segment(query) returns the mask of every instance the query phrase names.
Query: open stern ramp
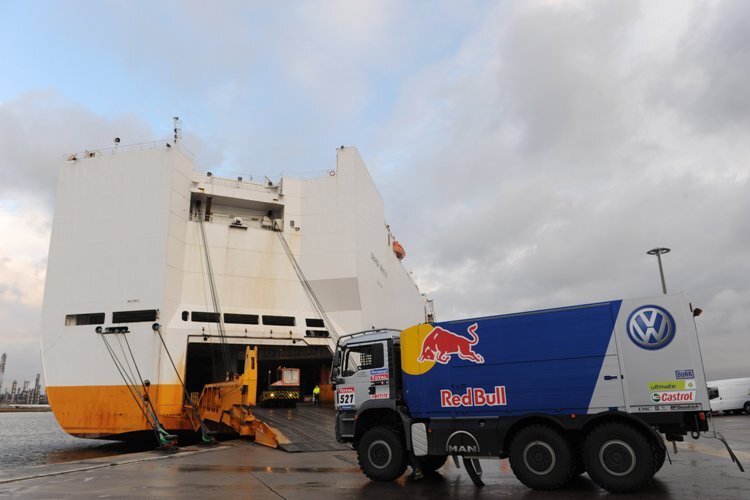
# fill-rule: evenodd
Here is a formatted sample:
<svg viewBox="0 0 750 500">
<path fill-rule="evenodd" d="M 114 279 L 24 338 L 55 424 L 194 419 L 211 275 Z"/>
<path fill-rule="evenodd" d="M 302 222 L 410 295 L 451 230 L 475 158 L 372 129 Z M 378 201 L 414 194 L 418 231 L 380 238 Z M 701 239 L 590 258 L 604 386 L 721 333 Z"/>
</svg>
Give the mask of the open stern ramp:
<svg viewBox="0 0 750 500">
<path fill-rule="evenodd" d="M 337 451 L 351 449 L 347 446 L 339 443 L 335 439 L 335 410 L 329 406 L 315 407 L 309 404 L 300 404 L 295 408 L 266 408 L 254 407 L 252 411 L 255 417 L 267 424 L 274 432 L 278 441 L 278 447 L 288 452 Z"/>
</svg>

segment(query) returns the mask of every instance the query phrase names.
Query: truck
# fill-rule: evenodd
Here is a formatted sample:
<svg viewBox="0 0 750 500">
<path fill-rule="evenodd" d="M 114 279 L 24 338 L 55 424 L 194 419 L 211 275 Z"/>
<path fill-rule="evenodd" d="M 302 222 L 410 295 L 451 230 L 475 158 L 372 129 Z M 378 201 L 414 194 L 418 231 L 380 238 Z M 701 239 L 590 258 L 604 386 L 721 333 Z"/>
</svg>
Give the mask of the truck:
<svg viewBox="0 0 750 500">
<path fill-rule="evenodd" d="M 555 490 L 585 471 L 598 486 L 615 493 L 636 491 L 650 481 L 667 459 L 666 440 L 675 443 L 708 431 L 710 406 L 694 316 L 698 314 L 681 294 L 641 299 L 627 299 L 552 309 L 416 325 L 403 330 L 375 329 L 339 337 L 331 370 L 335 393 L 337 440 L 356 449 L 360 470 L 373 481 L 391 481 L 403 475 L 409 465 L 417 476 L 435 471 L 451 456 L 458 467 L 460 458 L 474 483 L 482 485 L 480 458 L 508 458 L 513 474 L 531 489 Z M 732 460 L 742 467 L 727 445 Z"/>
<path fill-rule="evenodd" d="M 734 379 L 716 380 L 707 382 L 710 396 L 712 395 L 710 403 L 712 411 L 717 412 L 722 411 L 726 414 L 740 414 L 744 411 L 746 414 L 750 414 L 750 378 L 736 378 Z"/>
<path fill-rule="evenodd" d="M 300 398 L 300 369 L 280 366 L 276 369 L 278 380 L 270 384 L 270 369 L 269 372 L 269 388 L 261 393 L 260 402 L 260 406 L 267 407 L 273 406 L 296 407 L 297 402 Z"/>
</svg>

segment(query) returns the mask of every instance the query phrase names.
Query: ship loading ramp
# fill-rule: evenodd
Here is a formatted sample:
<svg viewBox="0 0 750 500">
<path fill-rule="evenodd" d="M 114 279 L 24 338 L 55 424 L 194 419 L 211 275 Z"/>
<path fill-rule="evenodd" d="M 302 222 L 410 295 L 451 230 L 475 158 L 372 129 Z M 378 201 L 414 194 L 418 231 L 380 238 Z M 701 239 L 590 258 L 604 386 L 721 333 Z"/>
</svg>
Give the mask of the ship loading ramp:
<svg viewBox="0 0 750 500">
<path fill-rule="evenodd" d="M 278 448 L 288 452 L 311 452 L 328 451 L 351 450 L 348 446 L 338 443 L 335 437 L 335 412 L 333 407 L 325 406 L 316 407 L 307 403 L 300 404 L 295 408 L 253 408 L 253 414 L 273 431 L 278 443 Z"/>
<path fill-rule="evenodd" d="M 195 431 L 199 430 L 202 423 L 220 432 L 230 430 L 244 437 L 253 437 L 256 443 L 290 452 L 319 451 L 332 451 L 349 449 L 347 446 L 337 443 L 334 434 L 335 414 L 332 408 L 302 404 L 293 409 L 263 408 L 256 406 L 256 391 L 258 371 L 258 349 L 247 347 L 245 355 L 245 368 L 243 373 L 232 380 L 205 385 L 194 408 L 191 404 L 185 406 L 185 413 L 189 416 Z"/>
<path fill-rule="evenodd" d="M 197 402 L 193 400 L 184 406 L 184 411 L 190 420 L 195 431 L 201 430 L 205 426 L 213 427 L 218 432 L 230 430 L 244 437 L 253 437 L 257 443 L 274 448 L 278 447 L 279 443 L 274 431 L 254 416 L 251 410 L 255 405 L 256 401 L 257 371 L 257 348 L 247 347 L 245 353 L 244 371 L 242 375 L 235 375 L 232 380 L 204 385 Z"/>
</svg>

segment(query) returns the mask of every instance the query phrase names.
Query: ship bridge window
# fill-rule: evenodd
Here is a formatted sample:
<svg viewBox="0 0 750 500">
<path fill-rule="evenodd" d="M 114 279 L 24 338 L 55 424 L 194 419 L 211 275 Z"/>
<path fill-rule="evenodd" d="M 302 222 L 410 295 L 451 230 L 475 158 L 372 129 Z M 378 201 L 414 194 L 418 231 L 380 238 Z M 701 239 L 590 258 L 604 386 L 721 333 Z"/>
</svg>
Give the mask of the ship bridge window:
<svg viewBox="0 0 750 500">
<path fill-rule="evenodd" d="M 201 312 L 193 311 L 191 314 L 191 318 L 193 322 L 219 323 L 219 313 L 213 312 Z"/>
<path fill-rule="evenodd" d="M 283 316 L 263 315 L 263 325 L 280 326 L 296 326 L 296 321 L 295 317 Z"/>
<path fill-rule="evenodd" d="M 306 318 L 306 325 L 307 327 L 320 328 L 324 328 L 324 323 L 322 319 L 310 318 Z"/>
<path fill-rule="evenodd" d="M 147 322 L 156 321 L 158 314 L 158 310 L 154 309 L 152 310 L 145 310 L 125 311 L 113 312 L 113 323 Z"/>
<path fill-rule="evenodd" d="M 100 324 L 104 323 L 105 317 L 105 313 L 101 312 L 102 313 L 94 313 L 74 314 L 66 315 L 65 320 L 65 326 L 85 325 Z"/>
<path fill-rule="evenodd" d="M 232 324 L 246 324 L 255 325 L 259 324 L 259 316 L 250 314 L 244 314 L 224 313 L 224 322 Z"/>
</svg>

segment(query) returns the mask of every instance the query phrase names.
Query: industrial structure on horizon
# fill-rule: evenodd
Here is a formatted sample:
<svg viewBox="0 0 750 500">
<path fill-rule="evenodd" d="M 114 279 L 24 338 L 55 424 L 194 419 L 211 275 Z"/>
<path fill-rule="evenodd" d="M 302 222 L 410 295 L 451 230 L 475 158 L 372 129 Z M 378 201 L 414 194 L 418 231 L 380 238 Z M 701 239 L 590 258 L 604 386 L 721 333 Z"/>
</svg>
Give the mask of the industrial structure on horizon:
<svg viewBox="0 0 750 500">
<path fill-rule="evenodd" d="M 7 358 L 7 354 L 4 352 L 0 358 L 0 404 L 47 404 L 47 399 L 46 394 L 41 393 L 40 374 L 36 374 L 34 387 L 30 388 L 30 381 L 24 381 L 22 386 L 19 385 L 17 380 L 13 380 L 9 391 L 7 387 L 3 391 L 3 382 Z"/>
</svg>

